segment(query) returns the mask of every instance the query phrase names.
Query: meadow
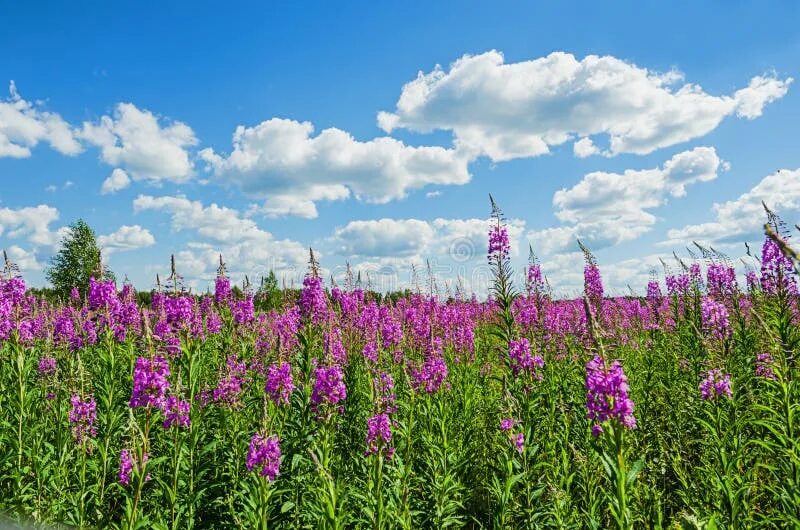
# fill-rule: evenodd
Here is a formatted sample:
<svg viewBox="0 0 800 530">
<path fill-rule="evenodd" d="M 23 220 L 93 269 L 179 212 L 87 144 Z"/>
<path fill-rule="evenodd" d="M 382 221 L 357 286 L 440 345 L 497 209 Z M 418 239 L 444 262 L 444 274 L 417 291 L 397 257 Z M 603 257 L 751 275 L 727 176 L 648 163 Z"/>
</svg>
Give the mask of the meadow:
<svg viewBox="0 0 800 530">
<path fill-rule="evenodd" d="M 605 297 L 601 264 L 585 249 L 585 296 L 566 301 L 552 296 L 537 260 L 530 259 L 523 282 L 513 282 L 508 233 L 496 207 L 488 230 L 488 261 L 494 280 L 488 301 L 457 294 L 444 300 L 428 285 L 395 300 L 365 290 L 352 277 L 338 287 L 323 280 L 313 255 L 300 292 L 284 292 L 271 309 L 257 310 L 259 293 L 234 288 L 221 265 L 213 294 L 191 295 L 174 282 L 153 293 L 151 303 L 139 304 L 132 286 L 93 280 L 60 302 L 33 295 L 11 265 L 5 267 L 0 288 L 0 515 L 49 527 L 144 528 L 566 528 L 800 528 L 800 391 L 796 382 L 800 344 L 800 296 L 787 230 L 771 215 L 758 269 L 750 270 L 740 283 L 728 258 L 707 248 L 696 260 L 675 260 L 647 285 L 645 297 Z"/>
</svg>

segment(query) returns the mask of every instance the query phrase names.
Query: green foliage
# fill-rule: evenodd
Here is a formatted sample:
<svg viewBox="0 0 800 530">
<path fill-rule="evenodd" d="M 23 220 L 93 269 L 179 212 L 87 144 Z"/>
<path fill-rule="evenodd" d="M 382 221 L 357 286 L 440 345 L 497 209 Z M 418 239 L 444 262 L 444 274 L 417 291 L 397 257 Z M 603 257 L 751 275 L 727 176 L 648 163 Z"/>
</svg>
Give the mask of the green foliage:
<svg viewBox="0 0 800 530">
<path fill-rule="evenodd" d="M 96 235 L 92 228 L 81 218 L 70 225 L 67 232 L 62 238 L 59 251 L 52 259 L 46 273 L 47 280 L 52 284 L 54 293 L 63 299 L 67 299 L 73 286 L 79 289 L 80 295 L 84 296 L 91 277 L 105 280 L 115 278 L 110 270 L 103 270 L 101 262 L 101 253 L 97 243 Z"/>
</svg>

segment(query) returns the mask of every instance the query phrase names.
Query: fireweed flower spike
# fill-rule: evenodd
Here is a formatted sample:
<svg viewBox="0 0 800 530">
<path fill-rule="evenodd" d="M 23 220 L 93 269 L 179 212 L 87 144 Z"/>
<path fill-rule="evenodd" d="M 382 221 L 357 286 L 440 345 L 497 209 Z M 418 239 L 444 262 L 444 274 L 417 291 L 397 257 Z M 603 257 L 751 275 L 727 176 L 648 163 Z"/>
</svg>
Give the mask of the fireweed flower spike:
<svg viewBox="0 0 800 530">
<path fill-rule="evenodd" d="M 620 362 L 616 359 L 609 367 L 601 356 L 597 356 L 586 364 L 587 417 L 596 422 L 591 433 L 596 436 L 602 432 L 602 423 L 611 420 L 615 421 L 624 427 L 632 429 L 636 427 L 636 421 L 633 415 L 634 404 L 628 395 L 628 382 Z"/>
<path fill-rule="evenodd" d="M 137 358 L 134 369 L 132 395 L 128 405 L 132 408 L 143 407 L 161 408 L 164 404 L 166 393 L 170 385 L 167 378 L 170 374 L 169 364 L 163 357 L 157 356 L 152 359 L 141 357 Z"/>
<path fill-rule="evenodd" d="M 733 394 L 732 390 L 730 374 L 724 374 L 718 369 L 712 369 L 707 372 L 704 378 L 699 385 L 702 400 L 715 400 L 722 397 L 732 398 Z"/>
<path fill-rule="evenodd" d="M 268 367 L 265 387 L 265 391 L 274 404 L 278 406 L 289 404 L 291 394 L 294 389 L 292 374 L 292 366 L 287 362 L 280 364 L 273 364 Z"/>
<path fill-rule="evenodd" d="M 267 477 L 268 481 L 274 481 L 279 474 L 281 455 L 280 443 L 279 439 L 275 436 L 266 437 L 259 433 L 255 433 L 252 437 L 250 442 L 246 460 L 246 468 L 251 472 L 257 469 L 261 476 Z"/>
<path fill-rule="evenodd" d="M 190 402 L 182 400 L 175 396 L 168 396 L 164 405 L 164 413 L 165 419 L 162 426 L 167 429 L 175 425 L 179 427 L 188 427 L 190 424 Z"/>
<path fill-rule="evenodd" d="M 314 383 L 311 398 L 312 406 L 317 409 L 326 405 L 335 405 L 346 398 L 347 394 L 345 385 L 343 380 L 344 378 L 341 368 L 337 365 L 333 365 L 329 367 L 317 367 L 314 371 Z"/>
<path fill-rule="evenodd" d="M 385 455 L 389 458 L 394 454 L 394 449 L 391 445 L 392 440 L 391 421 L 388 414 L 382 413 L 369 418 L 367 422 L 367 428 L 366 441 L 367 449 L 364 456 L 377 454 L 379 451 L 383 451 Z"/>
<path fill-rule="evenodd" d="M 93 438 L 97 433 L 94 423 L 96 419 L 96 403 L 91 395 L 84 401 L 79 395 L 75 394 L 71 396 L 70 401 L 72 408 L 69 414 L 69 421 L 72 426 L 72 430 L 75 440 L 79 443 L 83 442 L 86 438 Z"/>
<path fill-rule="evenodd" d="M 725 305 L 710 298 L 705 298 L 701 305 L 701 318 L 704 331 L 713 337 L 719 339 L 724 339 L 730 336 L 732 332 L 727 309 Z"/>
</svg>

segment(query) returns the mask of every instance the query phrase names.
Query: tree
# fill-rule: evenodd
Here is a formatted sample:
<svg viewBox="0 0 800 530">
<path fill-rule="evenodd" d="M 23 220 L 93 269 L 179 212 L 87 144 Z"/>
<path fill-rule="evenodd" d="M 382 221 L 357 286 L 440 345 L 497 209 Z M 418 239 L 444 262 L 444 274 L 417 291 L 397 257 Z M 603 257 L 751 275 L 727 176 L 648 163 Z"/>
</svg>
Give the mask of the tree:
<svg viewBox="0 0 800 530">
<path fill-rule="evenodd" d="M 68 297 L 72 288 L 76 286 L 82 297 L 86 294 L 90 277 L 107 280 L 114 279 L 113 273 L 103 268 L 101 262 L 101 253 L 97 244 L 96 235 L 90 226 L 81 218 L 70 225 L 61 242 L 61 247 L 59 251 L 50 261 L 50 266 L 46 272 L 47 279 L 53 286 L 55 293 L 64 298 Z"/>
</svg>

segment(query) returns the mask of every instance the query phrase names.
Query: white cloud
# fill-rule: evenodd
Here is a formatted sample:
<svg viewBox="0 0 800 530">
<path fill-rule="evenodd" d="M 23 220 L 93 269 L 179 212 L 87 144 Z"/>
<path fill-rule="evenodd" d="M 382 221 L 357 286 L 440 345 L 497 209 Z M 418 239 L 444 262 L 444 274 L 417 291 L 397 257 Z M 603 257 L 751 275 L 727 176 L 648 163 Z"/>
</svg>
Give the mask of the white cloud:
<svg viewBox="0 0 800 530">
<path fill-rule="evenodd" d="M 307 248 L 295 241 L 275 238 L 270 232 L 263 230 L 251 219 L 245 218 L 236 210 L 214 204 L 205 207 L 200 201 L 193 201 L 183 197 L 164 196 L 160 197 L 140 195 L 133 202 L 135 212 L 149 211 L 163 211 L 171 214 L 171 226 L 174 231 L 193 231 L 206 241 L 190 242 L 183 256 L 198 271 L 201 267 L 204 273 L 196 276 L 207 278 L 213 276 L 221 252 L 229 266 L 229 270 L 244 273 L 266 273 L 269 269 L 282 270 L 304 267 L 308 256 Z"/>
<path fill-rule="evenodd" d="M 116 167 L 109 176 L 103 182 L 101 188 L 101 194 L 112 194 L 126 188 L 130 185 L 130 179 L 125 171 Z"/>
<path fill-rule="evenodd" d="M 20 271 L 27 272 L 41 271 L 43 268 L 42 264 L 38 261 L 34 252 L 22 248 L 16 245 L 11 245 L 6 249 L 9 259 L 18 266 Z"/>
<path fill-rule="evenodd" d="M 17 209 L 0 208 L 0 237 L 4 236 L 11 239 L 24 238 L 34 245 L 55 246 L 59 240 L 61 231 L 51 232 L 49 226 L 60 217 L 57 208 L 42 204 L 34 207 L 25 207 Z"/>
<path fill-rule="evenodd" d="M 706 147 L 697 148 L 676 154 L 660 168 L 641 170 L 627 170 L 622 173 L 594 172 L 585 175 L 581 181 L 573 187 L 561 189 L 554 194 L 553 203 L 557 209 L 556 217 L 567 225 L 532 232 L 529 237 L 546 253 L 562 250 L 573 244 L 577 236 L 595 250 L 625 241 L 633 240 L 650 231 L 657 219 L 650 211 L 664 204 L 669 196 L 680 197 L 686 195 L 686 186 L 698 182 L 703 182 L 715 179 L 719 171 L 727 168 L 727 164 L 719 159 L 714 148 Z"/>
<path fill-rule="evenodd" d="M 420 132 L 439 130 L 454 131 L 456 145 L 461 149 L 499 161 L 547 154 L 550 147 L 580 137 L 573 149 L 577 156 L 588 156 L 599 152 L 589 137 L 593 135 L 607 135 L 609 148 L 604 154 L 611 156 L 621 153 L 642 154 L 702 136 L 716 128 L 723 118 L 732 114 L 751 119 L 761 115 L 766 104 L 785 95 L 792 78 L 754 77 L 747 87 L 729 96 L 712 96 L 693 83 L 680 84 L 684 77 L 676 71 L 660 74 L 611 56 L 587 56 L 580 61 L 568 53 L 558 52 L 533 60 L 507 64 L 499 51 L 491 51 L 477 55 L 465 55 L 445 70 L 439 66 L 427 73 L 421 73 L 403 87 L 394 113 L 381 112 L 378 116 L 379 127 L 388 132 L 400 127 Z"/>
<path fill-rule="evenodd" d="M 736 244 L 748 241 L 756 241 L 763 238 L 763 225 L 767 220 L 762 204 L 762 200 L 771 209 L 793 223 L 800 221 L 800 169 L 791 170 L 783 169 L 765 177 L 749 191 L 741 195 L 737 199 L 713 205 L 716 220 L 704 223 L 688 225 L 668 231 L 668 240 L 661 244 L 672 246 L 687 244 L 696 241 L 707 244 Z"/>
<path fill-rule="evenodd" d="M 199 153 L 220 181 L 238 185 L 248 195 L 266 198 L 260 212 L 269 216 L 294 215 L 310 218 L 317 217 L 316 203 L 321 201 L 344 200 L 352 194 L 358 199 L 376 203 L 383 203 L 404 197 L 409 191 L 431 185 L 465 184 L 469 181 L 468 158 L 454 150 L 440 147 L 419 147 L 409 146 L 393 138 L 382 137 L 363 142 L 356 140 L 347 132 L 334 128 L 325 129 L 313 137 L 314 128 L 311 123 L 274 118 L 252 127 L 238 126 L 233 136 L 233 151 L 228 155 L 221 155 L 208 148 Z"/>
<path fill-rule="evenodd" d="M 0 157 L 25 158 L 31 156 L 31 149 L 41 142 L 46 142 L 54 149 L 63 154 L 72 156 L 81 152 L 83 148 L 76 139 L 76 133 L 70 125 L 58 114 L 41 110 L 41 103 L 32 103 L 23 99 L 18 92 L 15 84 L 12 80 L 9 86 L 10 98 L 0 101 Z"/>
<path fill-rule="evenodd" d="M 347 225 L 337 228 L 327 242 L 336 254 L 348 257 L 396 259 L 408 265 L 409 261 L 422 262 L 427 259 L 461 262 L 485 262 L 488 243 L 487 233 L 490 225 L 489 219 L 447 219 L 439 218 L 429 221 L 414 219 L 385 219 L 351 221 Z M 525 222 L 515 219 L 509 222 L 509 234 L 512 244 L 512 255 L 519 255 L 520 238 L 524 230 Z"/>
<path fill-rule="evenodd" d="M 442 192 L 437 190 L 435 191 L 427 192 L 425 195 L 425 197 L 429 199 L 441 196 Z"/>
<path fill-rule="evenodd" d="M 116 231 L 107 235 L 102 235 L 97 238 L 97 242 L 106 255 L 116 252 L 123 251 L 129 251 L 154 245 L 156 241 L 153 235 L 149 230 L 138 225 L 123 225 Z"/>
<path fill-rule="evenodd" d="M 100 157 L 106 164 L 123 168 L 133 181 L 145 180 L 154 183 L 162 181 L 185 182 L 194 174 L 193 165 L 187 149 L 197 144 L 197 140 L 191 128 L 187 125 L 178 121 L 161 124 L 159 117 L 146 110 L 141 110 L 131 103 L 119 103 L 116 107 L 113 116 L 104 116 L 96 123 L 84 122 L 81 134 L 83 139 L 100 148 Z"/>
<path fill-rule="evenodd" d="M 583 137 L 577 141 L 573 144 L 573 151 L 575 156 L 579 158 L 585 158 L 599 153 L 600 152 L 599 148 L 595 145 L 591 139 L 587 137 Z"/>
</svg>

